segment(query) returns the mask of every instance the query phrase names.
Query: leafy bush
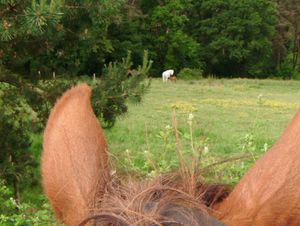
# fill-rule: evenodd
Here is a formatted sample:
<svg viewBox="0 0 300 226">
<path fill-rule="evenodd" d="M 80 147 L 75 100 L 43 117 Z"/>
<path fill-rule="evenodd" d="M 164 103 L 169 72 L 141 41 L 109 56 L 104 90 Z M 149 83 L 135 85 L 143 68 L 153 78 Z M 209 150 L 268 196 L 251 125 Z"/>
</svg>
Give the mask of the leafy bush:
<svg viewBox="0 0 300 226">
<path fill-rule="evenodd" d="M 276 72 L 277 77 L 287 79 L 293 78 L 296 73 L 295 69 L 293 69 L 293 65 L 292 64 L 291 59 L 289 59 L 288 57 L 280 64 L 280 68 L 279 66 Z"/>
<path fill-rule="evenodd" d="M 190 80 L 201 79 L 203 74 L 203 70 L 199 68 L 184 68 L 179 72 L 178 77 L 185 80 Z"/>
<path fill-rule="evenodd" d="M 5 226 L 30 226 L 35 225 L 33 226 L 44 225 L 55 225 L 55 219 L 51 213 L 49 205 L 46 201 L 44 196 L 40 196 L 44 204 L 37 206 L 30 203 L 19 203 L 13 198 L 13 194 L 12 190 L 7 187 L 1 179 L 0 182 L 0 203 L 1 201 L 0 210 L 0 225 Z"/>
<path fill-rule="evenodd" d="M 300 80 L 300 71 L 299 73 L 298 71 L 294 73 L 292 78 L 295 80 Z"/>
<path fill-rule="evenodd" d="M 28 148 L 30 145 L 30 131 L 32 127 L 32 122 L 37 121 L 37 115 L 24 96 L 19 96 L 17 88 L 6 83 L 0 83 L 0 135 L 2 138 L 0 144 L 0 175 L 9 185 L 14 187 L 15 199 L 19 198 L 20 183 L 29 179 L 33 180 L 33 166 L 36 166 L 33 157 L 29 151 L 28 153 Z"/>
<path fill-rule="evenodd" d="M 135 69 L 131 70 L 132 63 L 131 60 L 131 52 L 129 52 L 126 58 L 122 59 L 122 62 L 112 62 L 106 65 L 105 69 L 103 73 L 103 78 L 99 82 L 95 80 L 92 101 L 94 110 L 96 114 L 100 120 L 104 128 L 111 128 L 114 124 L 116 120 L 117 116 L 127 112 L 127 106 L 126 101 L 127 99 L 137 101 L 135 102 L 140 102 L 142 96 L 150 85 L 150 80 L 146 80 L 149 71 L 152 65 L 152 61 L 148 59 L 148 53 L 146 50 L 144 53 L 142 66 L 138 66 L 136 70 Z"/>
</svg>

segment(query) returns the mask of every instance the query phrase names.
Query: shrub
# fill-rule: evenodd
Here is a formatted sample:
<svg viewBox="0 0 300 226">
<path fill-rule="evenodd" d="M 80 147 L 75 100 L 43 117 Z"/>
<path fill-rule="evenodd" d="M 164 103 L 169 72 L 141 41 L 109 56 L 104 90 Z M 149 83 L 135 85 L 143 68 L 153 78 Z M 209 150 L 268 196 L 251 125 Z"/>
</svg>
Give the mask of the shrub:
<svg viewBox="0 0 300 226">
<path fill-rule="evenodd" d="M 294 73 L 292 79 L 296 80 L 300 80 L 300 71 L 299 73 L 298 71 Z"/>
<path fill-rule="evenodd" d="M 296 70 L 293 67 L 290 57 L 285 58 L 283 61 L 277 69 L 276 74 L 276 76 L 280 78 L 287 79 L 294 78 L 296 74 Z"/>
<path fill-rule="evenodd" d="M 1 201 L 0 210 L 0 225 L 7 226 L 15 225 L 16 226 L 20 225 L 24 226 L 28 226 L 33 225 L 33 226 L 44 225 L 55 225 L 55 219 L 50 210 L 50 206 L 46 201 L 44 196 L 39 197 L 43 200 L 42 205 L 37 206 L 33 204 L 24 202 L 18 203 L 18 201 L 13 198 L 13 192 L 10 188 L 6 186 L 3 180 L 0 180 L 0 203 Z"/>
<path fill-rule="evenodd" d="M 201 79 L 203 74 L 203 70 L 199 68 L 184 68 L 179 72 L 178 77 L 185 80 Z"/>
</svg>

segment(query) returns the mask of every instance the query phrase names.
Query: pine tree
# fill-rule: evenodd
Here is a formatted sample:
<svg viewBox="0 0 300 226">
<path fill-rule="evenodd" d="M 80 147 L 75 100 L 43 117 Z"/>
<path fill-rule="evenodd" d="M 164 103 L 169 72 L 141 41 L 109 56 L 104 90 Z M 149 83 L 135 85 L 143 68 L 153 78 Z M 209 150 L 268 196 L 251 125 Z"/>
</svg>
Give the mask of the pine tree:
<svg viewBox="0 0 300 226">
<path fill-rule="evenodd" d="M 126 100 L 130 98 L 139 101 L 149 85 L 146 79 L 152 63 L 145 54 L 143 67 L 133 69 L 130 54 L 122 61 L 112 63 L 106 62 L 106 54 L 114 50 L 107 34 L 110 23 L 119 23 L 124 15 L 122 11 L 125 5 L 125 0 L 108 1 L 110 0 L 96 1 L 84 0 L 80 1 L 66 0 L 0 0 L 0 133 L 1 137 L 0 144 L 0 174 L 15 191 L 15 196 L 18 200 L 20 189 L 37 179 L 35 175 L 39 153 L 34 154 L 29 151 L 30 137 L 33 132 L 41 132 L 50 110 L 58 97 L 67 89 L 76 83 L 84 81 L 89 83 L 93 88 L 93 104 L 95 111 L 106 127 L 113 126 L 117 116 L 127 112 Z M 78 75 L 97 75 L 94 80 Z M 129 69 L 138 72 L 133 76 L 128 76 Z M 105 62 L 108 66 L 104 67 Z"/>
</svg>

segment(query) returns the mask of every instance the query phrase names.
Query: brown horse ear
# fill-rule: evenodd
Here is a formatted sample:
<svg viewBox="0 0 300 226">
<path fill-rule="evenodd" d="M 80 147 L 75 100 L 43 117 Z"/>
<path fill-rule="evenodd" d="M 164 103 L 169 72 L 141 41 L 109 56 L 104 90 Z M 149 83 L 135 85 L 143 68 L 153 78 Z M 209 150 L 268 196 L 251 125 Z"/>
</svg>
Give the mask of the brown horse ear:
<svg viewBox="0 0 300 226">
<path fill-rule="evenodd" d="M 218 206 L 217 209 L 221 216 L 220 219 L 229 225 L 236 225 L 243 226 L 254 225 L 267 226 L 271 225 L 275 226 L 284 225 L 299 225 L 300 219 L 300 141 L 300 109 L 275 145 L 257 161 L 253 167 L 249 170 L 225 201 Z"/>
<path fill-rule="evenodd" d="M 96 198 L 100 198 L 104 191 L 105 187 L 110 180 L 107 148 L 107 144 L 103 132 L 91 107 L 91 90 L 88 86 L 83 84 L 75 87 L 66 92 L 56 104 L 50 115 L 44 134 L 44 142 L 42 158 L 42 173 L 44 190 L 52 205 L 58 218 L 67 225 L 77 225 L 89 215 L 97 206 Z"/>
</svg>

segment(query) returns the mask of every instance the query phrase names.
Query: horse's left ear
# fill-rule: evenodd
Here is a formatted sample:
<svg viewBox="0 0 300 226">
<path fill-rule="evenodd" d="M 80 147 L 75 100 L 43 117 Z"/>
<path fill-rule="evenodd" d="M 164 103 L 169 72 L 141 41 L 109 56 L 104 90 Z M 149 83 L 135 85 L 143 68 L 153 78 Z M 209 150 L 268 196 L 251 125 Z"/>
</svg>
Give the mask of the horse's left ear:
<svg viewBox="0 0 300 226">
<path fill-rule="evenodd" d="M 44 134 L 44 142 L 42 160 L 42 167 L 43 187 L 55 211 L 58 218 L 67 225 L 77 225 L 88 216 L 91 212 L 97 208 L 97 198 L 101 198 L 105 188 L 110 179 L 108 158 L 107 145 L 103 132 L 93 111 L 91 105 L 91 89 L 86 85 L 79 85 L 66 92 L 60 100 L 56 104 L 50 115 Z"/>
</svg>

